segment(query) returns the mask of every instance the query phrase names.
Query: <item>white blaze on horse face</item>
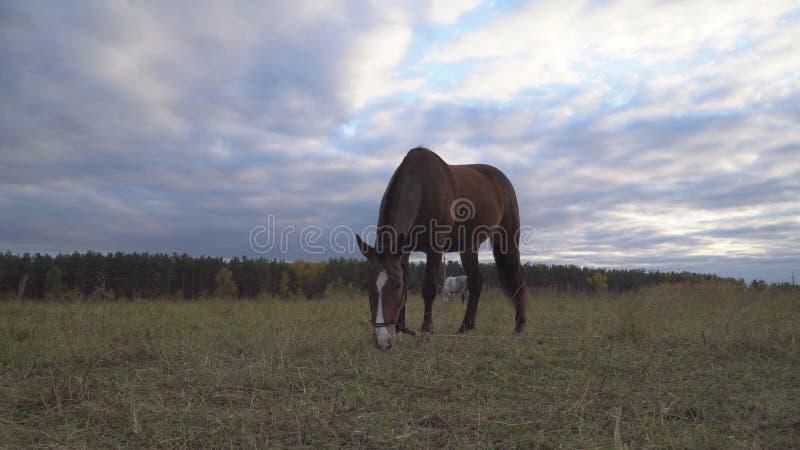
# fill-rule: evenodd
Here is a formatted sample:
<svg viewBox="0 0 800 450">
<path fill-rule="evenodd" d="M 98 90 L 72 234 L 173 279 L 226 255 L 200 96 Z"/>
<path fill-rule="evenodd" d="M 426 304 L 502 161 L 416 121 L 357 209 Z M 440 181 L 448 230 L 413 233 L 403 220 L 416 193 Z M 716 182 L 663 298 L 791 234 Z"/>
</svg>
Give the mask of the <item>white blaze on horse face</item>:
<svg viewBox="0 0 800 450">
<path fill-rule="evenodd" d="M 377 310 L 375 324 L 384 323 L 385 321 L 383 316 L 382 299 L 382 290 L 388 278 L 388 276 L 385 270 L 384 270 L 379 273 L 376 281 L 376 285 L 378 294 Z M 386 349 L 389 347 L 391 340 L 388 330 L 386 326 L 375 327 L 375 336 L 376 342 L 381 349 Z"/>
</svg>

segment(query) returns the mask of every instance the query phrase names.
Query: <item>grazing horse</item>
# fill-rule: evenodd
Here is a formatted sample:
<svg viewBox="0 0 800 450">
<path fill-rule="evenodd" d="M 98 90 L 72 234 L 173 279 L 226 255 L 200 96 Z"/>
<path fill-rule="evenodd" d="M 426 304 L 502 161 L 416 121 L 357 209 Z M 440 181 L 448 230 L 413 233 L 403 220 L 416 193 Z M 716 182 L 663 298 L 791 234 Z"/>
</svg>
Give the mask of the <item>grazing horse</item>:
<svg viewBox="0 0 800 450">
<path fill-rule="evenodd" d="M 462 304 L 465 300 L 465 295 L 468 288 L 467 284 L 468 280 L 466 274 L 454 277 L 447 277 L 442 290 L 443 292 L 443 300 L 446 305 L 456 297 L 460 296 L 462 300 Z"/>
<path fill-rule="evenodd" d="M 515 334 L 521 334 L 526 320 L 525 310 L 527 299 L 519 251 L 520 219 L 515 191 L 507 177 L 495 167 L 480 164 L 449 165 L 433 152 L 425 148 L 418 147 L 409 151 L 391 178 L 381 201 L 375 245 L 371 247 L 356 235 L 359 248 L 368 261 L 366 284 L 374 329 L 373 336 L 378 349 L 389 350 L 400 332 L 416 334 L 405 327 L 405 309 L 408 260 L 412 251 L 425 252 L 426 264 L 422 290 L 424 302 L 423 333 L 428 337 L 432 330 L 432 303 L 437 293 L 437 281 L 444 252 L 459 252 L 462 264 L 468 278 L 469 300 L 459 333 L 468 333 L 475 325 L 475 319 L 483 278 L 479 270 L 478 249 L 481 243 L 490 238 L 501 285 L 516 309 Z"/>
</svg>

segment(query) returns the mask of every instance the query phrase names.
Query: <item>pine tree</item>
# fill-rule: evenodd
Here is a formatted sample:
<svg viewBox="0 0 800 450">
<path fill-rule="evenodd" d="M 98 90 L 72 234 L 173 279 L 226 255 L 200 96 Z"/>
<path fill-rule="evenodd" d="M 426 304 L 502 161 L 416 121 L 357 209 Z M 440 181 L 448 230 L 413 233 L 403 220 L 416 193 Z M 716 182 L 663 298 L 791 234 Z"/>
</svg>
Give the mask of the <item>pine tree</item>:
<svg viewBox="0 0 800 450">
<path fill-rule="evenodd" d="M 53 297 L 57 297 L 60 293 L 62 289 L 62 273 L 58 265 L 53 265 L 47 270 L 45 277 L 45 285 L 46 295 L 48 298 Z"/>
</svg>

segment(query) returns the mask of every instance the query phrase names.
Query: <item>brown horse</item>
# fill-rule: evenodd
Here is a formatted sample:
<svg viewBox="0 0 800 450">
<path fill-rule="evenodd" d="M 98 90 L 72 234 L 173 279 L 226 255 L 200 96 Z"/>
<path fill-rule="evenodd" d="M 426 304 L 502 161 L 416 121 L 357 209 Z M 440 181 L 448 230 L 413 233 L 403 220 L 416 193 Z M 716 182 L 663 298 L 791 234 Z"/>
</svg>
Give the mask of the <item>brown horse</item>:
<svg viewBox="0 0 800 450">
<path fill-rule="evenodd" d="M 515 191 L 507 177 L 497 168 L 487 165 L 448 165 L 435 152 L 420 147 L 410 150 L 394 173 L 383 196 L 380 208 L 375 247 L 368 246 L 357 234 L 357 242 L 368 263 L 366 283 L 374 328 L 373 338 L 381 350 L 388 350 L 401 332 L 416 334 L 405 327 L 406 278 L 409 255 L 413 250 L 426 253 L 426 265 L 422 291 L 425 305 L 422 332 L 429 336 L 432 329 L 431 313 L 432 303 L 437 293 L 437 282 L 444 252 L 458 251 L 468 279 L 469 300 L 459 333 L 467 333 L 473 328 L 483 281 L 479 268 L 478 249 L 482 242 L 491 239 L 495 261 L 502 287 L 516 309 L 515 333 L 520 335 L 526 321 L 525 309 L 527 300 L 519 251 L 520 218 Z"/>
</svg>

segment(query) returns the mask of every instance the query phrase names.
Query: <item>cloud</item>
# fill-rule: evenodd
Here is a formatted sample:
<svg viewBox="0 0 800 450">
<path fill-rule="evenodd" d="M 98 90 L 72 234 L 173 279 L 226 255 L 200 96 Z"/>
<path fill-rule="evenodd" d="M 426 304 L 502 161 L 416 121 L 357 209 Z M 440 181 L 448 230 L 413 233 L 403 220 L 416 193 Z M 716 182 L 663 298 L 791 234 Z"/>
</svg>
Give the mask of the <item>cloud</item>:
<svg viewBox="0 0 800 450">
<path fill-rule="evenodd" d="M 440 94 L 446 98 L 509 101 L 527 89 L 556 84 L 592 83 L 598 81 L 613 82 L 619 75 L 640 76 L 665 70 L 680 73 L 688 66 L 701 65 L 711 75 L 725 69 L 705 64 L 709 55 L 720 54 L 747 63 L 758 57 L 760 64 L 747 71 L 753 79 L 773 78 L 777 75 L 796 72 L 798 54 L 793 44 L 796 33 L 781 19 L 797 7 L 791 2 L 735 2 L 723 8 L 712 2 L 596 2 L 571 1 L 558 3 L 538 2 L 504 14 L 475 31 L 458 35 L 429 52 L 425 60 L 436 63 L 455 64 L 472 61 L 475 66 L 458 85 Z"/>
<path fill-rule="evenodd" d="M 480 0 L 434 0 L 431 4 L 431 10 L 430 19 L 434 22 L 446 24 L 452 24 L 464 13 L 475 8 L 480 4 Z"/>
<path fill-rule="evenodd" d="M 375 223 L 379 203 L 388 179 L 409 148 L 425 144 L 451 163 L 489 162 L 504 170 L 516 186 L 524 223 L 537 228 L 536 250 L 525 255 L 528 261 L 693 270 L 783 281 L 798 267 L 800 170 L 799 11 L 791 2 L 734 2 L 723 7 L 709 2 L 539 2 L 500 4 L 468 0 L 387 6 L 364 2 L 250 2 L 215 4 L 81 2 L 58 6 L 16 1 L 0 5 L 0 247 L 17 251 L 125 250 L 180 251 L 228 256 L 250 252 L 248 232 L 274 213 L 280 226 L 346 225 L 357 231 Z M 289 253 L 267 256 L 304 258 L 295 241 Z"/>
</svg>

